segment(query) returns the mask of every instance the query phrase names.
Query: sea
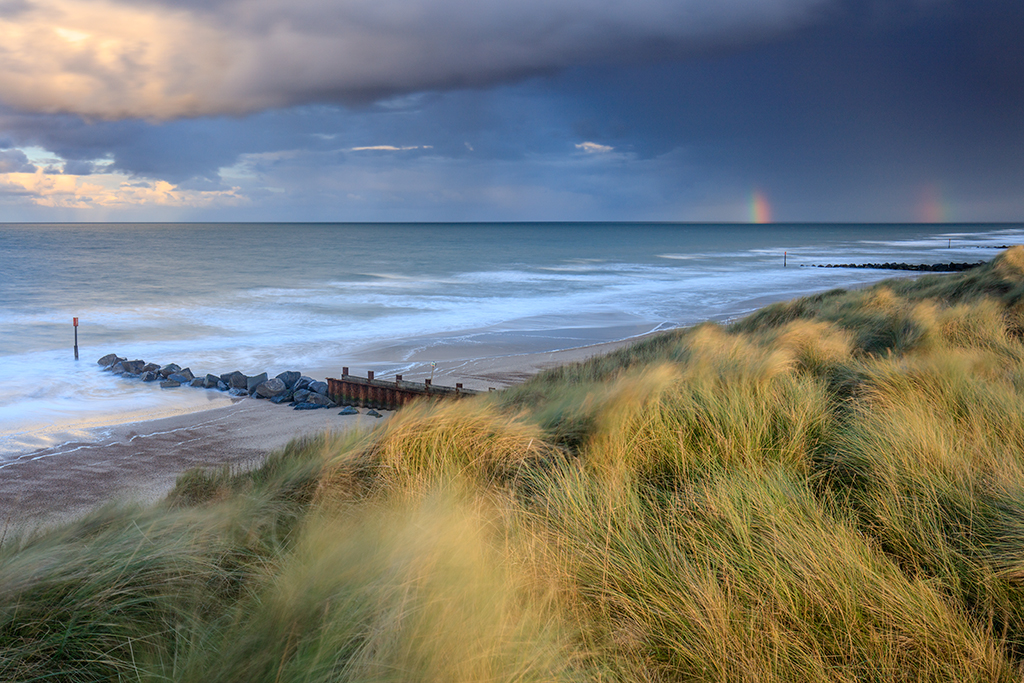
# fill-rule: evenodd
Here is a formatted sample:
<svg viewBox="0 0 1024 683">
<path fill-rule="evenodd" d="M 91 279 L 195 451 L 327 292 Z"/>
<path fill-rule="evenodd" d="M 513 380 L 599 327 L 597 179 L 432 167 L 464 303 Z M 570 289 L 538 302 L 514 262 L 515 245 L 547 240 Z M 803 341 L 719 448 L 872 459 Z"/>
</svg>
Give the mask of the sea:
<svg viewBox="0 0 1024 683">
<path fill-rule="evenodd" d="M 300 371 L 318 379 L 338 375 L 343 365 L 355 373 L 453 376 L 467 360 L 583 347 L 705 321 L 731 321 L 772 302 L 839 287 L 855 287 L 906 274 L 881 270 L 808 267 L 816 264 L 896 261 L 918 263 L 989 260 L 1004 246 L 1024 242 L 1024 224 L 939 224 L 887 225 L 821 224 L 483 223 L 477 224 L 77 223 L 73 224 L 0 224 L 0 465 L 14 455 L 96 436 L 110 426 L 228 405 L 230 398 L 214 390 L 166 389 L 102 372 L 95 361 L 107 353 L 164 364 L 173 362 L 199 373 Z M 80 360 L 74 359 L 75 317 Z"/>
</svg>

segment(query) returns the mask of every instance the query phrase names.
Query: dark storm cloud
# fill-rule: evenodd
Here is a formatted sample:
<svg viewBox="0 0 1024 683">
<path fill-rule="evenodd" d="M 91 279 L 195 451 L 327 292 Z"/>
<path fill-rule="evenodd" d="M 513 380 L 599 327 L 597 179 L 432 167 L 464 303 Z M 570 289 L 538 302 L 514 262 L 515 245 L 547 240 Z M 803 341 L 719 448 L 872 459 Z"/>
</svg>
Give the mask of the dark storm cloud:
<svg viewBox="0 0 1024 683">
<path fill-rule="evenodd" d="M 749 49 L 699 56 L 683 64 L 569 71 L 548 81 L 549 92 L 573 103 L 577 135 L 621 147 L 627 145 L 642 156 L 656 155 L 668 148 L 681 147 L 723 187 L 767 189 L 780 219 L 914 219 L 907 206 L 925 187 L 934 186 L 949 198 L 990 196 L 1019 197 L 1024 181 L 1024 52 L 1014 36 L 1024 35 L 1024 4 L 997 1 L 904 8 L 882 12 L 872 3 L 851 3 L 828 22 Z M 960 214 L 977 219 L 985 214 Z"/>
<path fill-rule="evenodd" d="M 520 0 L 513 2 L 466 0 L 348 0 L 238 0 L 209 3 L 143 3 L 112 0 L 33 0 L 30 8 L 2 18 L 0 30 L 8 36 L 0 53 L 0 99 L 22 111 L 67 112 L 109 119 L 139 117 L 163 119 L 223 113 L 236 114 L 312 102 L 360 103 L 399 93 L 487 85 L 579 64 L 641 60 L 683 53 L 702 46 L 740 42 L 805 24 L 835 0 L 634 0 L 626 4 L 589 0 Z"/>
</svg>

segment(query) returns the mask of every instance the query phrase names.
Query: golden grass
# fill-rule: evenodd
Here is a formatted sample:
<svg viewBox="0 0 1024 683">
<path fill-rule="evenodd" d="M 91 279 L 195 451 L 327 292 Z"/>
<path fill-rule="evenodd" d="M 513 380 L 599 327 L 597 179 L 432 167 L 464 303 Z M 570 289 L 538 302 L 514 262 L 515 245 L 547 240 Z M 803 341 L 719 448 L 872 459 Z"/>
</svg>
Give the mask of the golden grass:
<svg viewBox="0 0 1024 683">
<path fill-rule="evenodd" d="M 857 292 L 836 291 L 768 307 L 730 327 L 707 325 L 661 335 L 608 356 L 556 369 L 507 392 L 454 403 L 421 403 L 403 410 L 372 433 L 329 435 L 294 443 L 252 472 L 188 472 L 165 504 L 151 509 L 107 509 L 66 528 L 7 541 L 0 549 L 0 680 L 285 681 L 569 681 L 986 681 L 1021 680 L 1024 663 L 1024 248 L 1013 248 L 986 266 L 958 274 L 888 282 Z"/>
</svg>

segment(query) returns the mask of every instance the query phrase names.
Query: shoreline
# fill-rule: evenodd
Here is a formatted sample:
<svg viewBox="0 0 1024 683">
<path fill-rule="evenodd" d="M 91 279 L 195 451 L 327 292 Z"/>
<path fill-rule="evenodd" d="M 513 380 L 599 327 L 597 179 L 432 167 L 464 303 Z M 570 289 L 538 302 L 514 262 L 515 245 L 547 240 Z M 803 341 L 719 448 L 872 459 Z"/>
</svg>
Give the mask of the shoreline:
<svg viewBox="0 0 1024 683">
<path fill-rule="evenodd" d="M 73 520 L 107 504 L 153 504 L 167 495 L 181 473 L 196 467 L 214 468 L 225 466 L 243 468 L 257 466 L 266 456 L 297 438 L 353 429 L 370 429 L 390 418 L 394 411 L 381 411 L 383 419 L 364 414 L 340 417 L 338 408 L 302 412 L 254 398 L 237 398 L 229 405 L 142 421 L 124 423 L 93 430 L 94 439 L 81 439 L 17 454 L 0 464 L 0 521 L 7 536 L 14 530 L 40 529 Z M 466 360 L 435 375 L 435 383 L 459 382 L 498 389 L 516 384 L 546 369 L 607 353 L 664 330 L 659 330 L 626 339 L 555 351 Z"/>
<path fill-rule="evenodd" d="M 85 430 L 92 438 L 75 438 L 62 443 L 14 454 L 0 464 L 0 524 L 8 535 L 10 529 L 36 529 L 74 520 L 106 504 L 127 503 L 149 504 L 159 501 L 173 488 L 179 474 L 196 467 L 252 467 L 296 438 L 357 428 L 371 428 L 389 418 L 394 411 L 381 411 L 383 420 L 366 415 L 338 416 L 339 409 L 297 411 L 254 398 L 237 398 L 230 405 L 182 412 L 147 420 L 121 423 Z M 663 323 L 648 331 L 621 339 L 549 351 L 524 351 L 495 356 L 498 346 L 473 345 L 474 351 L 492 354 L 448 359 L 435 371 L 434 384 L 453 386 L 458 381 L 475 390 L 500 389 L 522 382 L 547 369 L 600 356 L 679 326 Z M 789 293 L 785 295 L 765 294 L 738 303 L 707 321 L 725 325 L 769 304 L 804 296 L 814 292 Z M 412 358 L 402 369 L 407 379 L 418 381 L 430 375 L 430 361 Z M 849 283 L 843 288 L 854 289 L 874 284 L 877 280 Z"/>
</svg>

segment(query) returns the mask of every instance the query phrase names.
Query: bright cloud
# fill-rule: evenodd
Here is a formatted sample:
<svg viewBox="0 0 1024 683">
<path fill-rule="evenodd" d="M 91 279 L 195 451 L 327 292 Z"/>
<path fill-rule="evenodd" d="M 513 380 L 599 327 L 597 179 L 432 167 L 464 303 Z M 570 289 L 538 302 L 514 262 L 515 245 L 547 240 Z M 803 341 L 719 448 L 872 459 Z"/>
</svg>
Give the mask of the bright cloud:
<svg viewBox="0 0 1024 683">
<path fill-rule="evenodd" d="M 490 84 L 573 65 L 660 56 L 719 41 L 730 43 L 805 23 L 833 0 L 637 0 L 627 3 L 595 3 L 591 0 L 521 0 L 503 3 L 462 0 L 290 0 L 214 0 L 210 2 L 99 0 L 25 0 L 21 11 L 0 14 L 0 103 L 32 112 L 65 112 L 106 119 L 133 117 L 160 119 L 217 114 L 237 114 L 310 102 L 367 102 L 398 94 Z"/>
<path fill-rule="evenodd" d="M 576 149 L 582 150 L 584 152 L 590 154 L 601 153 L 605 153 L 613 151 L 613 147 L 587 141 L 587 142 L 580 143 L 575 145 Z"/>
<path fill-rule="evenodd" d="M 235 204 L 245 201 L 237 188 L 215 191 L 184 190 L 168 182 L 160 180 L 132 180 L 120 174 L 96 174 L 88 176 L 48 173 L 40 169 L 32 173 L 16 172 L 0 174 L 0 196 L 13 195 L 43 207 L 82 209 L 100 207 L 117 209 L 133 206 L 200 207 L 218 204 Z"/>
<path fill-rule="evenodd" d="M 375 146 L 352 147 L 349 151 L 404 151 L 420 149 L 431 149 L 434 147 L 430 145 L 418 146 L 403 146 L 399 147 L 390 145 L 379 145 Z"/>
</svg>

